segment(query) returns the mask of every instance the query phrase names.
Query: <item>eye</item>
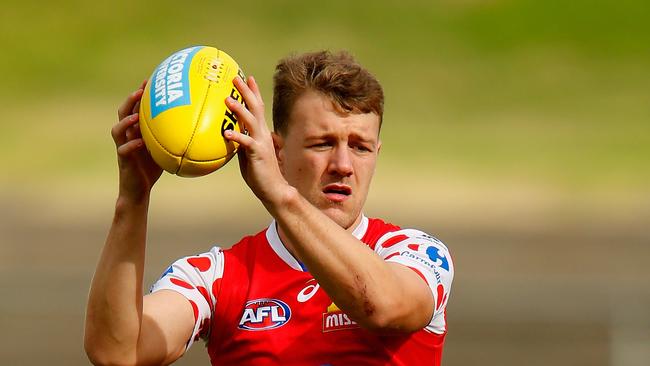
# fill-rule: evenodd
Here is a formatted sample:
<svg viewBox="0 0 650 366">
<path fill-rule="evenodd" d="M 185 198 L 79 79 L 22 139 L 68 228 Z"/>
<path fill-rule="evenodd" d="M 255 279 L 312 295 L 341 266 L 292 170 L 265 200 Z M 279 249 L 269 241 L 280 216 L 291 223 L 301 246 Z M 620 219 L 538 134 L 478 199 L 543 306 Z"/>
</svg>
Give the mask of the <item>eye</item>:
<svg viewBox="0 0 650 366">
<path fill-rule="evenodd" d="M 322 141 L 324 142 L 319 142 L 308 145 L 309 148 L 318 149 L 323 149 L 328 148 L 332 146 L 332 143 L 331 143 L 327 141 Z"/>
<path fill-rule="evenodd" d="M 353 149 L 359 152 L 371 152 L 372 150 L 368 147 L 367 146 L 358 144 L 359 145 L 353 145 Z"/>
</svg>

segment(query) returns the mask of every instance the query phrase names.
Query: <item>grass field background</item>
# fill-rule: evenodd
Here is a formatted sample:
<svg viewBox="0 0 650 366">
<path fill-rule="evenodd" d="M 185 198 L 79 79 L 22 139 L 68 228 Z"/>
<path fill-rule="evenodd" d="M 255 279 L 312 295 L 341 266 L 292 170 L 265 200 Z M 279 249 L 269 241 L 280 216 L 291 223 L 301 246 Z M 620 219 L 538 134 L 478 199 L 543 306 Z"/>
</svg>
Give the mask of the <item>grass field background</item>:
<svg viewBox="0 0 650 366">
<path fill-rule="evenodd" d="M 465 365 L 488 359 L 490 364 L 642 365 L 650 360 L 638 345 L 650 340 L 650 322 L 644 309 L 650 304 L 650 272 L 645 264 L 649 255 L 650 193 L 650 4 L 646 1 L 528 1 L 486 0 L 317 2 L 271 1 L 180 3 L 166 0 L 154 2 L 8 1 L 0 13 L 2 118 L 0 152 L 5 159 L 0 181 L 0 201 L 4 206 L 0 236 L 0 285 L 8 298 L 0 306 L 3 333 L 0 337 L 0 364 L 84 364 L 81 331 L 86 292 L 111 217 L 117 179 L 114 148 L 108 131 L 116 121 L 117 105 L 170 53 L 190 45 L 207 44 L 226 50 L 261 84 L 263 95 L 270 106 L 273 68 L 278 59 L 291 53 L 321 49 L 348 49 L 382 81 L 386 96 L 382 153 L 366 212 L 403 224 L 423 227 L 448 242 L 459 267 L 450 309 L 451 327 L 445 359 L 447 365 Z M 151 248 L 147 270 L 149 283 L 174 258 L 206 249 L 215 240 L 229 244 L 243 234 L 261 228 L 269 218 L 242 183 L 234 161 L 218 172 L 203 178 L 186 179 L 165 175 L 157 185 L 151 213 Z M 36 331 L 55 341 L 50 348 L 29 352 Z M 206 364 L 197 346 L 183 364 Z M 13 280 L 24 259 L 30 257 L 29 274 Z M 42 302 L 45 293 L 51 307 L 26 305 Z M 551 306 L 544 303 L 550 297 L 561 299 Z M 49 277 L 54 285 L 43 284 L 40 279 Z"/>
<path fill-rule="evenodd" d="M 108 129 L 123 97 L 152 72 L 155 65 L 173 51 L 193 44 L 215 45 L 234 55 L 246 72 L 260 79 L 266 99 L 270 101 L 271 77 L 276 60 L 290 53 L 321 48 L 350 50 L 381 79 L 386 91 L 385 155 L 391 166 L 423 167 L 484 179 L 507 180 L 523 178 L 551 183 L 561 188 L 643 190 L 648 182 L 647 158 L 650 154 L 648 112 L 650 61 L 648 7 L 646 1 L 588 2 L 471 1 L 380 1 L 371 3 L 334 1 L 318 4 L 283 1 L 224 5 L 219 2 L 197 2 L 184 6 L 170 0 L 153 3 L 114 2 L 106 5 L 69 1 L 54 4 L 16 3 L 5 8 L 2 15 L 4 57 L 0 61 L 4 74 L 0 90 L 6 109 L 0 153 L 11 157 L 6 168 L 10 179 L 64 178 L 81 173 L 86 177 L 104 173 L 112 157 L 105 145 Z"/>
</svg>

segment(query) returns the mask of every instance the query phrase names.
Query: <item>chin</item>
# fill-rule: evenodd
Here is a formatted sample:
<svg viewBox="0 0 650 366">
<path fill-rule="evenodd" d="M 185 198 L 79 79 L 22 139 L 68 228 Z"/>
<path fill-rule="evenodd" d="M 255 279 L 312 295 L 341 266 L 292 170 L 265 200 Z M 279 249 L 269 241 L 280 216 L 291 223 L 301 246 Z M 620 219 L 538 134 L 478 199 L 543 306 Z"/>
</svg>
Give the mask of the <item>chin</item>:
<svg viewBox="0 0 650 366">
<path fill-rule="evenodd" d="M 326 199 L 320 197 L 307 200 L 311 203 L 332 220 L 341 227 L 347 230 L 353 225 L 361 213 L 361 209 L 357 210 L 353 207 L 355 202 L 334 203 Z"/>
<path fill-rule="evenodd" d="M 355 222 L 359 214 L 355 215 L 348 213 L 342 212 L 339 210 L 330 208 L 323 211 L 327 216 L 340 226 L 346 230 L 350 228 Z"/>
</svg>

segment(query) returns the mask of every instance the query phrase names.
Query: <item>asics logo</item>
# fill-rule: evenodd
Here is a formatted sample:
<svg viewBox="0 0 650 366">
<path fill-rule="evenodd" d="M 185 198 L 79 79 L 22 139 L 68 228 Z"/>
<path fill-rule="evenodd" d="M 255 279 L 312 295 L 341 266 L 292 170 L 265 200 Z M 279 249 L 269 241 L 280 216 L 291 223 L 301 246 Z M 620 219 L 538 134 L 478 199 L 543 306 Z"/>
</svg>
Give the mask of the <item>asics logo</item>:
<svg viewBox="0 0 650 366">
<path fill-rule="evenodd" d="M 297 300 L 302 303 L 306 302 L 314 296 L 320 287 L 318 283 L 315 282 L 315 279 L 312 279 L 306 282 L 309 284 L 299 292 L 297 296 Z M 312 282 L 311 284 L 309 283 Z"/>
</svg>

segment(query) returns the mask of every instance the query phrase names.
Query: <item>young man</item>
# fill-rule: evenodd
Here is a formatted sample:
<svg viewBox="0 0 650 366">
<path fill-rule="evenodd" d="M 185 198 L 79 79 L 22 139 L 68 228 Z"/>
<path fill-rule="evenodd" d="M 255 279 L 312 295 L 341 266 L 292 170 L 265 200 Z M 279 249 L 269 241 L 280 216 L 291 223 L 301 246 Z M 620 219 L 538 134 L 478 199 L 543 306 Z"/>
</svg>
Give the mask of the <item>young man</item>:
<svg viewBox="0 0 650 366">
<path fill-rule="evenodd" d="M 85 349 L 95 364 L 167 364 L 177 360 L 196 339 L 206 339 L 212 365 L 289 365 L 439 365 L 446 329 L 445 310 L 454 273 L 449 250 L 437 239 L 418 230 L 406 229 L 365 217 L 362 212 L 381 146 L 379 135 L 383 112 L 383 92 L 377 80 L 346 53 L 315 52 L 283 59 L 276 68 L 273 113 L 274 133 L 267 130 L 261 93 L 254 79 L 234 81 L 246 103 L 247 109 L 229 98 L 226 102 L 248 134 L 228 130 L 225 137 L 241 144 L 239 163 L 244 180 L 274 219 L 268 228 L 225 250 L 215 247 L 206 253 L 177 260 L 154 285 L 150 294 L 143 296 L 146 220 L 151 188 L 162 173 L 147 154 L 137 128 L 137 104 L 142 94 L 142 87 L 133 93 L 119 109 L 119 121 L 111 131 L 117 147 L 120 181 L 115 216 L 92 283 L 87 310 Z"/>
</svg>

